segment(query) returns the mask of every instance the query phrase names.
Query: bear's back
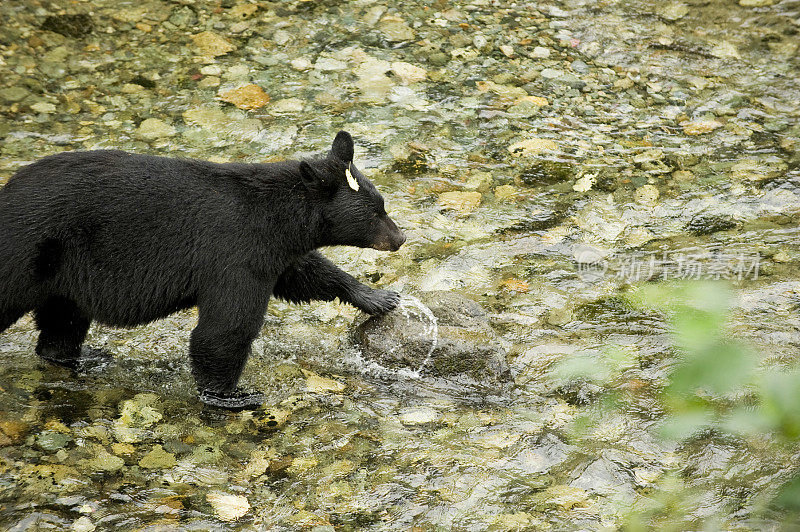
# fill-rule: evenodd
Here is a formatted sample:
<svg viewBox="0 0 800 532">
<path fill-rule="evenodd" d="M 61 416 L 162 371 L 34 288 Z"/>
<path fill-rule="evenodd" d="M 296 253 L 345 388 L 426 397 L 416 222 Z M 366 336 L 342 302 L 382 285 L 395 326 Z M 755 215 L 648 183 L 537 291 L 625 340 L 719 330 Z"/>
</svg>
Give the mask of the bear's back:
<svg viewBox="0 0 800 532">
<path fill-rule="evenodd" d="M 253 233 L 248 216 L 252 207 L 247 183 L 259 165 L 232 165 L 102 150 L 64 153 L 47 157 L 19 170 L 0 191 L 0 274 L 28 285 L 24 271 L 29 271 L 37 283 L 74 301 L 105 323 L 123 325 L 145 322 L 191 304 L 199 282 L 230 266 L 251 262 Z M 98 301 L 129 302 L 125 305 L 98 305 Z M 25 270 L 13 265 L 32 264 Z"/>
</svg>

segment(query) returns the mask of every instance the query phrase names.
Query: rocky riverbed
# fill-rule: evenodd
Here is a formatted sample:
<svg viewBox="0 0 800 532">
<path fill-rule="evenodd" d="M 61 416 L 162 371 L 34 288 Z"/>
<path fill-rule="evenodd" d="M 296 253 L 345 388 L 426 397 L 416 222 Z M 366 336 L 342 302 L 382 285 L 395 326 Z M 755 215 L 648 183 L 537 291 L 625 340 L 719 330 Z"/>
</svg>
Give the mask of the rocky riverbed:
<svg viewBox="0 0 800 532">
<path fill-rule="evenodd" d="M 763 529 L 789 523 L 789 515 L 764 508 L 765 497 L 794 471 L 797 446 L 780 448 L 709 432 L 682 446 L 656 438 L 650 429 L 663 413 L 659 395 L 675 355 L 664 318 L 632 308 L 620 296 L 654 279 L 727 279 L 734 287 L 733 332 L 763 354 L 764 367 L 789 367 L 797 359 L 800 331 L 800 229 L 800 5 L 795 0 L 474 2 L 360 2 L 149 0 L 139 2 L 4 0 L 0 13 L 0 183 L 38 157 L 66 150 L 108 148 L 211 160 L 255 162 L 292 158 L 324 150 L 340 128 L 355 135 L 357 163 L 384 193 L 389 213 L 408 234 L 408 243 L 396 254 L 351 249 L 326 250 L 327 255 L 367 283 L 427 301 L 430 315 L 411 304 L 379 325 L 338 302 L 296 306 L 273 301 L 244 378 L 270 397 L 264 411 L 225 415 L 198 407 L 185 356 L 196 313 L 191 310 L 131 331 L 93 325 L 88 342 L 115 355 L 77 375 L 39 363 L 33 353 L 36 331 L 28 316 L 0 336 L 0 526 L 5 529 L 274 530 L 464 530 L 613 529 L 629 522 L 631 509 L 659 503 L 680 513 L 682 529 Z M 550 369 L 573 356 L 596 357 L 610 346 L 623 347 L 636 359 L 613 384 L 564 380 Z M 571 427 L 611 388 L 629 394 L 630 408 L 616 410 L 595 432 L 578 438 Z"/>
</svg>

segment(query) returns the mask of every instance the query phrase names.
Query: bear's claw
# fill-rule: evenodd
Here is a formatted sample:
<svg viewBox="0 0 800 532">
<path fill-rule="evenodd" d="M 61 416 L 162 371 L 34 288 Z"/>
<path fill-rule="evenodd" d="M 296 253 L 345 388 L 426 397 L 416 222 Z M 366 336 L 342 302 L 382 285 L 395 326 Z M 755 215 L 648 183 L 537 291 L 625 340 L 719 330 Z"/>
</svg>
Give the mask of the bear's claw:
<svg viewBox="0 0 800 532">
<path fill-rule="evenodd" d="M 237 390 L 231 393 L 224 393 L 207 390 L 201 390 L 199 397 L 200 401 L 205 404 L 211 406 L 235 411 L 244 410 L 256 409 L 262 406 L 265 401 L 265 396 L 259 392 L 249 392 L 237 388 Z"/>
<path fill-rule="evenodd" d="M 374 289 L 362 296 L 356 305 L 359 309 L 371 315 L 376 315 L 383 314 L 392 310 L 398 306 L 400 302 L 400 294 L 395 292 L 381 289 Z"/>
</svg>

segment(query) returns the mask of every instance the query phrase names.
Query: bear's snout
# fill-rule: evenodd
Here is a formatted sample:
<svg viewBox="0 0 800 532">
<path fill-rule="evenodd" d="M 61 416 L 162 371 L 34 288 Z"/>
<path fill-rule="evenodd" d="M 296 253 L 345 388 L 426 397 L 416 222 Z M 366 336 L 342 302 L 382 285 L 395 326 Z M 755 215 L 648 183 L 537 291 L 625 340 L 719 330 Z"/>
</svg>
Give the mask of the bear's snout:
<svg viewBox="0 0 800 532">
<path fill-rule="evenodd" d="M 386 217 L 382 229 L 381 233 L 375 241 L 372 246 L 374 249 L 382 251 L 397 251 L 403 244 L 406 240 L 406 236 L 396 225 L 390 218 Z"/>
<path fill-rule="evenodd" d="M 398 229 L 395 233 L 390 236 L 389 242 L 388 251 L 397 251 L 403 244 L 406 240 L 406 237 L 404 233 Z"/>
<path fill-rule="evenodd" d="M 397 251 L 406 240 L 406 236 L 402 232 L 398 230 L 395 234 L 389 235 L 385 238 L 383 238 L 374 243 L 372 247 L 377 250 L 384 251 Z"/>
</svg>

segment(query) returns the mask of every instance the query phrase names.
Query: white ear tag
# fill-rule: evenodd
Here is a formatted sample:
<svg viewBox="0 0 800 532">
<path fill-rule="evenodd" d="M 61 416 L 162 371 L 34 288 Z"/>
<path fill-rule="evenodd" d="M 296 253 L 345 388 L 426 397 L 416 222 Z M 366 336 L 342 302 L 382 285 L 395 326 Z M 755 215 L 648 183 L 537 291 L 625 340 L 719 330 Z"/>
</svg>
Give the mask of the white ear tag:
<svg viewBox="0 0 800 532">
<path fill-rule="evenodd" d="M 347 180 L 348 184 L 353 191 L 358 191 L 359 189 L 359 185 L 356 180 L 352 175 L 351 171 L 350 170 L 350 166 L 348 166 L 345 171 L 345 173 Z"/>
</svg>

